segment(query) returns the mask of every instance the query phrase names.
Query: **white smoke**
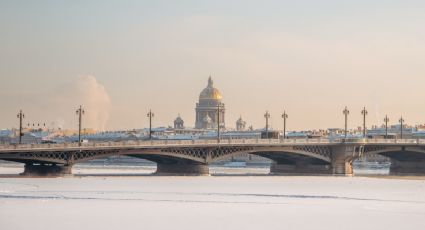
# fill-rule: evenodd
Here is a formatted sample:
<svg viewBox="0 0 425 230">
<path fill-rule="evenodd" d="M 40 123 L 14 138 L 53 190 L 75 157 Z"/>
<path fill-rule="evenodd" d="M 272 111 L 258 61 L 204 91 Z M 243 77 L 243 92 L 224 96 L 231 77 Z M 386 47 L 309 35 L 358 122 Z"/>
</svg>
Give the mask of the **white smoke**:
<svg viewBox="0 0 425 230">
<path fill-rule="evenodd" d="M 80 76 L 77 81 L 76 86 L 76 96 L 79 97 L 79 100 L 84 107 L 85 113 L 85 117 L 86 125 L 97 130 L 104 131 L 109 118 L 109 114 L 111 106 L 110 98 L 108 94 L 103 85 L 99 83 L 95 77 L 90 75 Z"/>
<path fill-rule="evenodd" d="M 69 128 L 76 127 L 74 122 L 77 122 L 77 118 L 75 112 L 81 104 L 85 112 L 83 119 L 83 128 L 90 128 L 101 131 L 104 131 L 108 120 L 111 107 L 111 103 L 110 98 L 104 86 L 100 83 L 97 80 L 94 76 L 88 75 L 78 76 L 76 80 L 64 86 L 54 99 L 54 107 L 58 109 L 57 114 L 62 114 L 66 111 L 66 115 L 72 115 L 70 109 L 73 109 L 73 116 L 68 118 L 73 122 L 65 126 Z M 55 120 L 58 127 L 65 127 L 64 118 L 60 117 Z M 68 127 L 72 124 L 72 127 Z"/>
</svg>

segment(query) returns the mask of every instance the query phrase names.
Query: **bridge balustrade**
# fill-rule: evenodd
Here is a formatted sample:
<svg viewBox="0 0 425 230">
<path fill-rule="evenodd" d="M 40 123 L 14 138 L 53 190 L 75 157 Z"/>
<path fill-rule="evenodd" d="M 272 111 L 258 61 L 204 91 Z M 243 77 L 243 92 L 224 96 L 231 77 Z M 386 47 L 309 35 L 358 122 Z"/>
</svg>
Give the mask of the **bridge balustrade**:
<svg viewBox="0 0 425 230">
<path fill-rule="evenodd" d="M 190 140 L 183 140 L 179 143 L 183 145 L 188 145 L 192 143 L 192 141 Z"/>
<path fill-rule="evenodd" d="M 217 140 L 205 140 L 205 144 L 217 144 Z"/>
<path fill-rule="evenodd" d="M 366 141 L 368 142 L 366 143 L 394 143 L 394 140 L 384 139 L 371 139 Z"/>
<path fill-rule="evenodd" d="M 400 143 L 412 144 L 416 144 L 417 142 L 417 140 L 413 139 L 402 139 L 402 142 Z"/>
</svg>

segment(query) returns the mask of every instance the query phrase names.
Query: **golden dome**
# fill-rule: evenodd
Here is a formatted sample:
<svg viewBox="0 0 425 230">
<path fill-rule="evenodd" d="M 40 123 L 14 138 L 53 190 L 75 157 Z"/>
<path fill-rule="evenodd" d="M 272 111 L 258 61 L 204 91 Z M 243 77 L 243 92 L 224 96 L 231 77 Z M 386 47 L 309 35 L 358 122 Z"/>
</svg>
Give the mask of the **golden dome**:
<svg viewBox="0 0 425 230">
<path fill-rule="evenodd" d="M 199 97 L 201 99 L 208 99 L 221 100 L 222 98 L 222 96 L 219 90 L 213 87 L 213 82 L 211 78 L 209 76 L 208 85 L 201 93 Z"/>
</svg>

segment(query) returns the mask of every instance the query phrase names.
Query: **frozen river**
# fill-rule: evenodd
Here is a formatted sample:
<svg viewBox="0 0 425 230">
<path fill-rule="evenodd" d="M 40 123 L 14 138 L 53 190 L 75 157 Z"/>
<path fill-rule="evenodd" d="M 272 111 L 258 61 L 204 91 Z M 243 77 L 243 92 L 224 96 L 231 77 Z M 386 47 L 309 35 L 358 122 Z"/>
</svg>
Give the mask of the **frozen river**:
<svg viewBox="0 0 425 230">
<path fill-rule="evenodd" d="M 150 176 L 106 176 L 102 174 L 117 173 L 112 171 L 80 167 L 80 176 L 60 178 L 0 178 L 0 230 L 33 229 L 197 229 L 358 229 L 425 229 L 425 180 L 418 178 L 393 179 L 387 178 L 315 176 L 308 177 L 298 176 L 237 176 L 235 172 L 230 176 L 172 177 Z M 15 168 L 2 168 L 0 171 L 12 173 Z M 97 173 L 102 175 L 90 176 Z"/>
</svg>

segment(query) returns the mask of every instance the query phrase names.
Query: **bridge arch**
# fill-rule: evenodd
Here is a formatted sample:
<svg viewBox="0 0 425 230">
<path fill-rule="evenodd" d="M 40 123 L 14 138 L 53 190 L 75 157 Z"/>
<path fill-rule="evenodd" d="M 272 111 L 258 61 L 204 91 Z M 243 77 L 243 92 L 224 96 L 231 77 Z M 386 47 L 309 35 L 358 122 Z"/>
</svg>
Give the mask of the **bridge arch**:
<svg viewBox="0 0 425 230">
<path fill-rule="evenodd" d="M 384 146 L 366 146 L 365 145 L 363 154 L 366 155 L 371 154 L 375 154 L 384 156 L 395 160 L 402 161 L 417 160 L 421 160 L 425 161 L 425 149 L 424 147 L 406 146 L 392 146 L 388 147 Z"/>
<path fill-rule="evenodd" d="M 301 156 L 307 158 L 316 159 L 325 163 L 331 163 L 331 152 L 329 148 L 327 152 L 320 152 L 310 151 L 304 150 L 300 148 L 284 147 L 254 147 L 249 149 L 236 151 L 225 154 L 219 155 L 210 160 L 214 162 L 223 160 L 239 155 L 243 153 L 261 156 L 269 159 L 274 160 L 279 157 L 283 155 L 288 155 Z"/>
<path fill-rule="evenodd" d="M 120 152 L 120 155 L 125 155 L 138 158 L 149 160 L 157 163 L 161 161 L 162 163 L 161 158 L 167 159 L 171 159 L 173 161 L 183 161 L 202 164 L 206 164 L 205 157 L 203 152 L 199 152 L 191 154 L 188 152 L 175 152 L 171 150 L 132 150 L 128 151 L 124 151 Z"/>
<path fill-rule="evenodd" d="M 390 174 L 398 174 L 421 175 L 425 175 L 425 147 L 421 146 L 365 146 L 365 154 L 376 154 L 381 155 L 387 157 L 391 160 L 390 170 Z"/>
</svg>

